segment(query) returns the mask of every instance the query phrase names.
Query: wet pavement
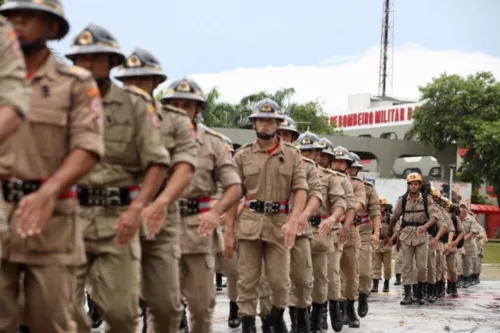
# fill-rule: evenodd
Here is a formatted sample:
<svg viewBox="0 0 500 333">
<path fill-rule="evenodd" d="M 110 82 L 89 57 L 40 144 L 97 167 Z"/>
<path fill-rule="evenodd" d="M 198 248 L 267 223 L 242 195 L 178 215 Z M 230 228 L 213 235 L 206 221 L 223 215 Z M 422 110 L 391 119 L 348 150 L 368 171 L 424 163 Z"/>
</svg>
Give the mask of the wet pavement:
<svg viewBox="0 0 500 333">
<path fill-rule="evenodd" d="M 361 327 L 357 329 L 344 327 L 342 332 L 376 333 L 434 333 L 441 332 L 500 333 L 500 266 L 484 266 L 481 283 L 466 289 L 458 289 L 459 297 L 455 298 L 448 296 L 440 299 L 433 304 L 404 306 L 399 305 L 402 292 L 402 286 L 394 286 L 392 279 L 389 293 L 372 293 L 369 299 L 370 310 L 368 315 L 361 320 Z M 213 333 L 222 333 L 241 332 L 241 328 L 237 329 L 231 329 L 227 327 L 227 316 L 229 309 L 228 301 L 225 289 L 217 294 L 217 304 L 214 316 Z M 92 332 L 99 333 L 104 332 L 103 327 Z M 289 326 L 288 313 L 285 313 L 286 321 Z M 331 328 L 327 332 L 334 332 Z M 260 321 L 256 320 L 259 327 Z"/>
</svg>

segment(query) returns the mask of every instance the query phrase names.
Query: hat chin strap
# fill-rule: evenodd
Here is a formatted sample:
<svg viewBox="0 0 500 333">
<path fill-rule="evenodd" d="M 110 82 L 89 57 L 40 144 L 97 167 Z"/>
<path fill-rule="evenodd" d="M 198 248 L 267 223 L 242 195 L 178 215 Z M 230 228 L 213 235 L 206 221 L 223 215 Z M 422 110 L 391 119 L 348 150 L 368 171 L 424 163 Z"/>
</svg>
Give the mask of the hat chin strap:
<svg viewBox="0 0 500 333">
<path fill-rule="evenodd" d="M 272 133 L 273 134 L 268 134 L 256 131 L 256 134 L 257 138 L 264 140 L 271 140 L 276 136 L 276 132 Z"/>
</svg>

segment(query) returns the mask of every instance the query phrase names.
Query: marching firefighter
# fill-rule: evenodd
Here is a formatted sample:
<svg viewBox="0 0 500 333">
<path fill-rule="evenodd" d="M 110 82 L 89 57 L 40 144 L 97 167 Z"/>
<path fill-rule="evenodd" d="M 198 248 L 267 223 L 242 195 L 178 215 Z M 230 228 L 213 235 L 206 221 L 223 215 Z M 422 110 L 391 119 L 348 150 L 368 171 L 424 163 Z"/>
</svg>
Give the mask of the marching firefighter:
<svg viewBox="0 0 500 333">
<path fill-rule="evenodd" d="M 386 208 L 387 206 L 387 199 L 379 196 L 379 202 L 382 219 L 381 222 L 380 242 L 379 247 L 375 249 L 374 257 L 373 276 L 373 287 L 370 292 L 378 292 L 378 288 L 379 280 L 381 277 L 382 264 L 384 267 L 384 279 L 383 292 L 389 292 L 389 282 L 391 277 L 392 271 L 392 243 L 386 245 L 383 241 L 388 234 L 388 229 L 390 221 L 390 215 Z"/>
</svg>

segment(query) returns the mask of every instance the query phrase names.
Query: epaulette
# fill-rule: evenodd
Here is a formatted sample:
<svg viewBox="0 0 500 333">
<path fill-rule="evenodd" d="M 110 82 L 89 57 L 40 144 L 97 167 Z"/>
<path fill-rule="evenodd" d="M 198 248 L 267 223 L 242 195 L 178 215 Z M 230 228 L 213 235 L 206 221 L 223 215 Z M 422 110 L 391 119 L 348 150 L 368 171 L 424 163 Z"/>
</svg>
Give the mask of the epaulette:
<svg viewBox="0 0 500 333">
<path fill-rule="evenodd" d="M 211 129 L 205 126 L 206 130 L 206 133 L 208 133 L 219 138 L 224 141 L 225 141 L 225 139 L 223 135 L 224 134 L 222 134 Z"/>
<path fill-rule="evenodd" d="M 249 142 L 251 143 L 248 143 L 244 145 L 243 145 L 237 149 L 236 148 L 236 152 L 244 149 L 252 147 L 253 143 L 254 142 Z"/>
<path fill-rule="evenodd" d="M 363 182 L 363 179 L 359 178 L 361 177 L 355 176 L 351 176 L 351 179 L 353 179 Z"/>
<path fill-rule="evenodd" d="M 161 110 L 165 112 L 173 112 L 186 116 L 188 116 L 186 112 L 182 109 L 174 107 L 170 105 L 163 105 L 159 104 L 161 105 Z"/>
<path fill-rule="evenodd" d="M 293 148 L 297 151 L 300 152 L 300 151 L 294 144 L 287 142 L 283 142 L 285 145 Z"/>
<path fill-rule="evenodd" d="M 124 86 L 123 88 L 124 90 L 132 93 L 133 94 L 142 98 L 147 102 L 152 103 L 154 103 L 154 101 L 152 97 L 145 91 L 135 86 Z"/>
<path fill-rule="evenodd" d="M 339 172 L 335 170 L 333 170 L 329 169 L 336 175 L 342 177 L 347 178 L 346 174 Z"/>
<path fill-rule="evenodd" d="M 372 183 L 368 181 L 364 180 L 363 183 L 366 185 L 370 187 L 374 187 L 373 183 Z"/>
<path fill-rule="evenodd" d="M 302 157 L 301 156 L 302 160 L 306 162 L 314 165 L 315 166 L 317 165 L 316 162 L 310 159 L 303 156 Z"/>
<path fill-rule="evenodd" d="M 63 74 L 69 75 L 77 78 L 82 81 L 86 80 L 92 77 L 92 73 L 89 71 L 81 67 L 77 66 L 69 66 L 63 63 L 59 63 L 56 67 L 59 72 Z"/>
</svg>

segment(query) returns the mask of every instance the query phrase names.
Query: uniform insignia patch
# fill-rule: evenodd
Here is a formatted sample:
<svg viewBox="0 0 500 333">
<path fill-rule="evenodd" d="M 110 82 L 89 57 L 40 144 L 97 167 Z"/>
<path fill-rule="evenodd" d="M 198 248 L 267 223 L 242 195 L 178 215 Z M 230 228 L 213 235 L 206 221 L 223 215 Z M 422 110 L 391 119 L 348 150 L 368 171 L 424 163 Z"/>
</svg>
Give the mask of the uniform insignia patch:
<svg viewBox="0 0 500 333">
<path fill-rule="evenodd" d="M 191 122 L 189 127 L 190 129 L 190 135 L 194 140 L 196 137 L 196 132 L 193 124 Z"/>
<path fill-rule="evenodd" d="M 158 128 L 160 127 L 160 123 L 161 123 L 157 115 L 155 114 L 154 113 L 151 117 L 152 121 L 152 124 L 154 128 Z"/>
<path fill-rule="evenodd" d="M 100 92 L 98 88 L 96 87 L 91 88 L 87 89 L 86 94 L 87 97 L 91 98 L 95 96 L 100 96 Z"/>
<path fill-rule="evenodd" d="M 188 92 L 190 91 L 190 87 L 188 83 L 184 81 L 183 81 L 178 85 L 178 89 L 176 90 L 183 92 Z"/>
<path fill-rule="evenodd" d="M 84 45 L 91 44 L 93 43 L 93 39 L 92 34 L 88 31 L 84 31 L 80 36 L 78 42 L 80 45 Z"/>
<path fill-rule="evenodd" d="M 101 99 L 99 95 L 94 95 L 96 96 L 91 97 L 89 101 L 89 109 L 95 113 L 99 115 L 102 113 L 102 103 Z"/>
<path fill-rule="evenodd" d="M 262 112 L 270 112 L 271 110 L 271 106 L 268 104 L 264 104 L 261 109 Z"/>
<path fill-rule="evenodd" d="M 155 109 L 154 104 L 153 106 L 152 104 L 148 106 L 147 112 L 152 115 L 153 114 L 155 113 Z"/>
<path fill-rule="evenodd" d="M 19 42 L 17 38 L 17 35 L 14 30 L 9 30 L 7 33 L 7 37 L 10 41 L 9 46 L 9 50 L 12 56 L 12 58 L 17 59 L 22 58 L 23 56 L 22 50 L 21 50 Z"/>
<path fill-rule="evenodd" d="M 133 55 L 127 59 L 127 67 L 139 67 L 141 66 L 141 62 L 139 58 L 135 55 Z"/>
</svg>

